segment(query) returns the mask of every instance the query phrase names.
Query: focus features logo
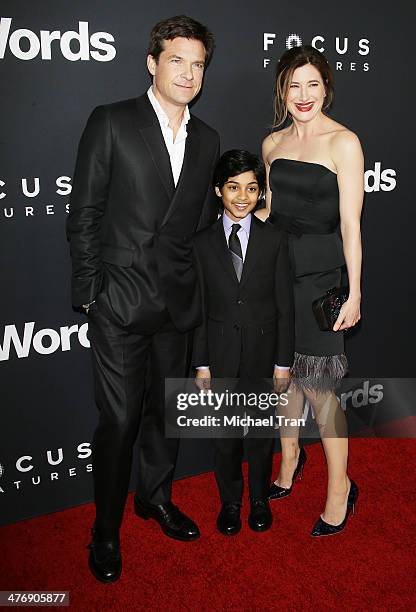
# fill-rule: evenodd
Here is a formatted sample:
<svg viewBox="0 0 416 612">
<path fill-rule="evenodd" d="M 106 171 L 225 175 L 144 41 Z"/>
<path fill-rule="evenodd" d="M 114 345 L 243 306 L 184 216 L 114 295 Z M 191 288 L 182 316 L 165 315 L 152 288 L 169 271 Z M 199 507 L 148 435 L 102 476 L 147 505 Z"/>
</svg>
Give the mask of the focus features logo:
<svg viewBox="0 0 416 612">
<path fill-rule="evenodd" d="M 296 33 L 292 33 L 285 36 L 279 36 L 275 33 L 271 32 L 263 32 L 263 52 L 273 52 L 272 58 L 266 56 L 263 60 L 263 68 L 267 68 L 275 60 L 286 50 L 304 44 L 310 44 L 319 51 L 324 53 L 334 51 L 339 57 L 335 63 L 334 67 L 336 71 L 360 71 L 367 72 L 370 68 L 370 63 L 362 59 L 370 54 L 370 41 L 366 38 L 361 38 L 357 40 L 353 40 L 349 37 L 341 36 L 336 36 L 326 37 L 322 35 L 315 35 L 311 41 L 303 41 L 302 36 Z"/>
<path fill-rule="evenodd" d="M 65 477 L 78 477 L 82 471 L 89 473 L 92 472 L 92 463 L 81 464 L 81 470 L 79 465 L 63 466 L 66 455 L 62 447 L 52 450 L 48 450 L 37 460 L 30 454 L 19 456 L 14 463 L 15 471 L 15 475 L 10 475 L 10 482 L 2 482 L 0 486 L 0 494 L 5 494 L 9 489 L 19 491 L 19 492 L 28 486 L 35 486 L 39 485 L 43 482 L 55 482 Z M 88 441 L 79 444 L 76 448 L 75 461 L 82 461 L 90 458 L 92 454 L 91 445 Z M 74 459 L 72 454 L 72 464 Z M 9 475 L 12 470 L 8 470 Z"/>
<path fill-rule="evenodd" d="M 23 205 L 14 203 L 9 205 L 9 198 L 14 196 L 8 195 L 8 187 L 13 191 L 16 186 L 12 184 L 4 177 L 0 177 L 0 200 L 3 206 L 0 211 L 0 214 L 4 219 L 9 220 L 21 217 L 30 219 L 43 214 L 50 218 L 61 211 L 64 215 L 69 212 L 69 203 L 67 202 L 61 207 L 51 203 L 45 204 L 46 203 L 39 204 L 38 199 L 41 193 L 41 187 L 43 187 L 44 179 L 41 184 L 40 177 L 25 177 L 20 179 L 17 192 L 17 197 L 26 198 L 22 202 Z M 69 196 L 72 190 L 71 176 L 63 175 L 56 178 L 54 185 L 56 194 L 63 197 Z"/>
<path fill-rule="evenodd" d="M 88 323 L 60 327 L 58 331 L 48 328 L 39 330 L 34 333 L 35 329 L 35 322 L 28 322 L 24 324 L 23 333 L 19 333 L 15 325 L 7 325 L 4 329 L 2 346 L 0 344 L 0 361 L 6 361 L 10 359 L 11 348 L 14 347 L 14 352 L 18 358 L 27 358 L 32 350 L 41 355 L 49 355 L 59 350 L 64 351 L 70 351 L 73 347 L 73 338 L 84 348 L 90 348 L 90 343 L 87 335 L 88 329 Z"/>
<path fill-rule="evenodd" d="M 78 30 L 72 30 L 64 32 L 57 30 L 41 30 L 38 34 L 26 28 L 17 29 L 12 32 L 12 18 L 2 17 L 0 21 L 0 59 L 4 59 L 7 55 L 7 49 L 15 57 L 20 60 L 27 61 L 35 59 L 40 55 L 41 60 L 50 61 L 60 53 L 66 60 L 74 62 L 79 60 L 86 61 L 92 59 L 99 62 L 110 62 L 116 57 L 116 48 L 110 43 L 114 43 L 114 38 L 109 32 L 96 32 L 90 35 L 88 22 L 82 20 L 78 24 Z"/>
</svg>

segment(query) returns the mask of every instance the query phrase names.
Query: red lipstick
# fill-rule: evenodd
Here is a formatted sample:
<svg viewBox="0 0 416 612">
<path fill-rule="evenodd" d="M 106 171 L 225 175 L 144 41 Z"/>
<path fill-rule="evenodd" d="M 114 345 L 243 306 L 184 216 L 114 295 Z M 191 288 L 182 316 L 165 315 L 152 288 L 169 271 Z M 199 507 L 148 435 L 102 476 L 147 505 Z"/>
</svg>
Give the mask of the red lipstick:
<svg viewBox="0 0 416 612">
<path fill-rule="evenodd" d="M 307 112 L 311 110 L 314 104 L 313 102 L 312 102 L 304 104 L 298 103 L 295 104 L 295 105 L 297 109 L 301 112 Z"/>
</svg>

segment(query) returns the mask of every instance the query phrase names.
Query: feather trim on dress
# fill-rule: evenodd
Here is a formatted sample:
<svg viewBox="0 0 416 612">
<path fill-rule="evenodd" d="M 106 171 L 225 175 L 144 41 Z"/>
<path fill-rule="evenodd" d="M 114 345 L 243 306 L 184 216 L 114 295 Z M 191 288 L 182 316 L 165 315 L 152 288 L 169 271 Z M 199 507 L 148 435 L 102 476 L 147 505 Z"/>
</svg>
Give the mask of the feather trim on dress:
<svg viewBox="0 0 416 612">
<path fill-rule="evenodd" d="M 345 354 L 322 356 L 306 355 L 295 352 L 295 357 L 293 366 L 291 370 L 292 378 L 292 382 L 294 386 L 301 390 L 305 390 L 323 392 L 334 391 L 339 385 L 341 380 L 348 371 L 348 362 Z"/>
</svg>

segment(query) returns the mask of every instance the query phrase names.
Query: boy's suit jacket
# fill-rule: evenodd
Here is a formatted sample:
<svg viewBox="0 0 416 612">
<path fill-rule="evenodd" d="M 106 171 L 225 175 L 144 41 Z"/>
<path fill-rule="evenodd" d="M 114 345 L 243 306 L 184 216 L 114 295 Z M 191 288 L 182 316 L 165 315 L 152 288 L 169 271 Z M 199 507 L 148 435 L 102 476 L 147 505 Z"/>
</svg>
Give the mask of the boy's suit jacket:
<svg viewBox="0 0 416 612">
<path fill-rule="evenodd" d="M 289 268 L 286 237 L 271 225 L 260 221 L 253 214 L 244 266 L 240 283 L 237 278 L 227 244 L 221 216 L 212 226 L 197 233 L 194 239 L 194 254 L 201 288 L 203 305 L 203 324 L 195 330 L 193 361 L 194 366 L 209 365 L 212 377 L 237 377 L 242 367 L 253 377 L 273 377 L 274 364 L 292 366 L 294 347 L 294 318 L 292 281 Z"/>
</svg>

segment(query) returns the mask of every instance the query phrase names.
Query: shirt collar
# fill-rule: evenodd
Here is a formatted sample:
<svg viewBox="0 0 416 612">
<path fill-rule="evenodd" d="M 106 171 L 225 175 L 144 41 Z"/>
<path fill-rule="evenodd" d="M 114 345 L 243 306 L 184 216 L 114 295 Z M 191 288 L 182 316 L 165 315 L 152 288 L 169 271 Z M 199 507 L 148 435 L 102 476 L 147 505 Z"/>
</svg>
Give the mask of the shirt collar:
<svg viewBox="0 0 416 612">
<path fill-rule="evenodd" d="M 147 91 L 148 98 L 156 114 L 161 125 L 168 128 L 169 123 L 169 119 L 156 97 L 153 92 L 152 86 L 151 85 Z M 183 118 L 181 125 L 185 126 L 189 122 L 190 116 L 190 112 L 187 104 L 185 108 Z"/>
<path fill-rule="evenodd" d="M 239 220 L 238 223 L 246 232 L 248 234 L 250 233 L 251 221 L 252 213 L 250 213 L 244 218 Z M 232 225 L 233 225 L 238 222 L 235 222 L 228 217 L 224 211 L 223 216 L 223 226 L 225 231 L 231 231 Z"/>
</svg>

